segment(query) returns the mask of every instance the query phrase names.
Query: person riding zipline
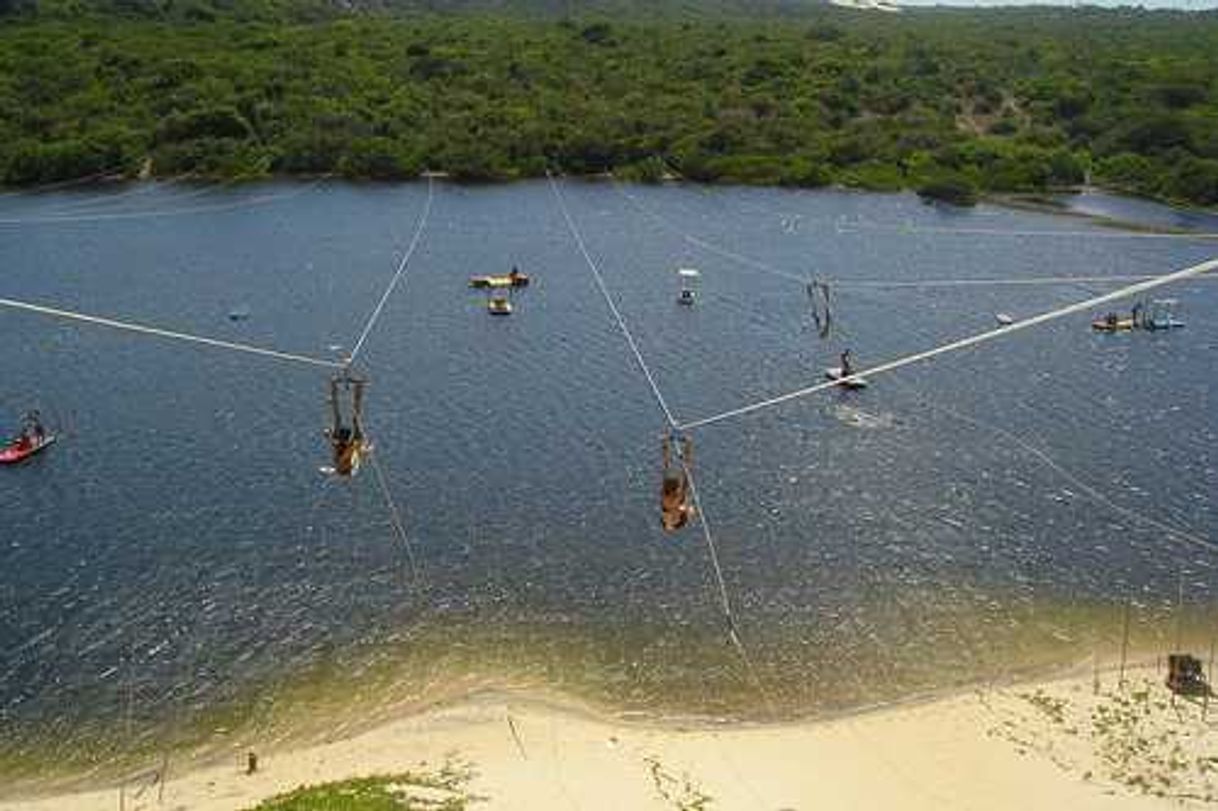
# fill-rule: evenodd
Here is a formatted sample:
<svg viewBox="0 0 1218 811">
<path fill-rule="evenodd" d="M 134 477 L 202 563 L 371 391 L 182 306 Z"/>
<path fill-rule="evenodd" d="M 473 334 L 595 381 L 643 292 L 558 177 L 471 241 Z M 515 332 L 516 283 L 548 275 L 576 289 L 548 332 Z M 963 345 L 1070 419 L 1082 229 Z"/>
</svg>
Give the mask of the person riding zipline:
<svg viewBox="0 0 1218 811">
<path fill-rule="evenodd" d="M 333 473 L 347 478 L 357 473 L 362 459 L 369 449 L 362 424 L 362 405 L 365 380 L 352 376 L 349 369 L 344 369 L 343 374 L 330 380 L 330 402 L 332 413 L 332 424 L 327 432 L 331 445 L 333 457 Z M 344 421 L 342 403 L 343 396 L 349 392 L 350 403 L 350 419 Z"/>
<path fill-rule="evenodd" d="M 673 532 L 684 527 L 695 512 L 694 507 L 690 500 L 691 496 L 688 468 L 692 463 L 692 445 L 687 437 L 679 437 L 679 447 L 673 447 L 678 441 L 678 436 L 665 436 L 663 443 L 663 476 L 661 496 L 661 521 L 664 531 Z M 674 449 L 678 456 L 673 464 L 673 455 Z"/>
</svg>

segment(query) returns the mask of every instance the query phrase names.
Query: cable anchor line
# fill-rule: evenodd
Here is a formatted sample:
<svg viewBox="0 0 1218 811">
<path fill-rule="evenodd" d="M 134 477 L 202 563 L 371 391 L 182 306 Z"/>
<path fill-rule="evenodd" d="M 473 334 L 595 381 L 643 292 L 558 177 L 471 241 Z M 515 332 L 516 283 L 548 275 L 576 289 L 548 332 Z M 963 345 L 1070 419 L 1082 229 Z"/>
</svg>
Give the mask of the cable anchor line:
<svg viewBox="0 0 1218 811">
<path fill-rule="evenodd" d="M 581 235 L 572 218 L 552 173 L 547 170 L 546 177 L 570 232 L 594 277 L 597 287 L 607 304 L 630 348 L 638 365 L 649 385 L 655 399 L 671 428 L 678 428 L 678 422 L 669 407 L 660 389 L 635 340 L 605 283 L 597 265 L 591 256 Z"/>
<path fill-rule="evenodd" d="M 0 298 L 0 307 L 36 313 L 62 319 L 83 322 L 135 333 L 208 346 L 215 348 L 261 356 L 283 361 L 322 367 L 340 369 L 344 367 L 342 363 L 255 346 L 206 337 L 127 321 L 123 321 L 7 298 Z"/>
<path fill-rule="evenodd" d="M 409 263 L 422 237 L 428 221 L 432 204 L 434 184 L 432 175 L 427 174 L 427 196 L 412 238 L 393 276 L 373 310 L 344 365 L 349 366 L 353 364 L 362 350 L 364 344 L 379 318 L 387 302 L 406 271 Z"/>
<path fill-rule="evenodd" d="M 63 224 L 147 219 L 231 211 L 289 199 L 303 195 L 320 185 L 325 178 L 323 177 L 306 185 L 288 192 L 258 196 L 226 203 L 219 203 L 181 208 L 157 209 L 142 211 L 106 212 L 9 218 L 0 218 L 0 225 L 5 227 L 50 224 Z"/>
<path fill-rule="evenodd" d="M 1212 259 L 1184 269 L 1137 283 L 1051 311 L 945 344 L 938 347 L 909 355 L 856 372 L 848 377 L 813 385 L 714 415 L 677 425 L 680 430 L 688 431 L 771 407 L 829 389 L 835 389 L 844 382 L 894 371 L 909 365 L 974 346 L 1111 302 L 1210 272 L 1218 268 L 1218 259 Z"/>
</svg>

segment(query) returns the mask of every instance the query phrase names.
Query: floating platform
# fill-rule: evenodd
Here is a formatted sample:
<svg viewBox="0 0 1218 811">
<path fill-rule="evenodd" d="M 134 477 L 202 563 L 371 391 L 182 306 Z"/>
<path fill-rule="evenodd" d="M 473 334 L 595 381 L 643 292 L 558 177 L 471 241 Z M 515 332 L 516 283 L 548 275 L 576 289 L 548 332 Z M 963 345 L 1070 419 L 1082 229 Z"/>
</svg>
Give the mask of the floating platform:
<svg viewBox="0 0 1218 811">
<path fill-rule="evenodd" d="M 1101 318 L 1093 320 L 1091 325 L 1093 330 L 1097 331 L 1113 333 L 1114 332 L 1131 331 L 1137 326 L 1133 318 L 1121 318 L 1115 319 Z"/>
<path fill-rule="evenodd" d="M 487 275 L 470 277 L 469 287 L 483 289 L 512 288 L 527 287 L 530 282 L 529 275 L 514 271 L 508 274 L 500 275 Z"/>
</svg>

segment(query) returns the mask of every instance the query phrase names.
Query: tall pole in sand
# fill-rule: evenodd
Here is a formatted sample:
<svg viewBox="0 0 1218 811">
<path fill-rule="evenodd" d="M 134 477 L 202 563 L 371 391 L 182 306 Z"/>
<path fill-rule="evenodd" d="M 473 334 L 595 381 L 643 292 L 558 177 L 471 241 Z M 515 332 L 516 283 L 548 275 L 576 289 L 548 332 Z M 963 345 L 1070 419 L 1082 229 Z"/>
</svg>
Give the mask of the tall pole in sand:
<svg viewBox="0 0 1218 811">
<path fill-rule="evenodd" d="M 1176 611 L 1175 645 L 1173 652 L 1179 653 L 1181 651 L 1182 639 L 1182 621 L 1183 599 L 1183 569 L 1181 568 L 1178 573 L 1178 587 Z"/>
<path fill-rule="evenodd" d="M 1211 634 L 1211 638 L 1207 668 L 1205 676 L 1205 690 L 1202 716 L 1203 720 L 1207 717 L 1209 698 L 1212 690 L 1210 685 L 1213 678 L 1213 665 L 1215 653 L 1215 635 Z"/>
<path fill-rule="evenodd" d="M 1124 607 L 1123 626 L 1119 677 L 1118 684 L 1118 690 L 1123 689 L 1125 685 L 1125 673 L 1127 657 L 1130 626 L 1130 617 L 1132 598 L 1127 596 Z"/>
</svg>

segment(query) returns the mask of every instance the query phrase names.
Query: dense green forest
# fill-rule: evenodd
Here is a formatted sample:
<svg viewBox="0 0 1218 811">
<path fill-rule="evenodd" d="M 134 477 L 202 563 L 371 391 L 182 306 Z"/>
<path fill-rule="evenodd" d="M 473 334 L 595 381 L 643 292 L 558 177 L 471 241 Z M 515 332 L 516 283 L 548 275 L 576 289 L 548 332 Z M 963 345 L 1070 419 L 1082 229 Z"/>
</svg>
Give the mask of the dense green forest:
<svg viewBox="0 0 1218 811">
<path fill-rule="evenodd" d="M 899 15 L 859 12 L 789 0 L 772 0 L 762 15 L 744 16 L 742 2 L 660 5 L 632 15 L 609 12 L 632 5 L 624 0 L 590 7 L 553 0 L 436 3 L 395 0 L 340 8 L 310 0 L 0 0 L 0 176 L 10 185 L 39 184 L 105 172 L 232 177 L 332 173 L 364 178 L 406 178 L 428 169 L 475 181 L 537 176 L 549 168 L 577 174 L 606 172 L 647 181 L 673 174 L 694 180 L 813 186 L 835 183 L 873 189 L 917 188 L 966 201 L 978 191 L 1031 192 L 1091 181 L 1139 194 L 1203 204 L 1218 204 L 1218 15 L 1095 9 L 909 10 Z"/>
</svg>

